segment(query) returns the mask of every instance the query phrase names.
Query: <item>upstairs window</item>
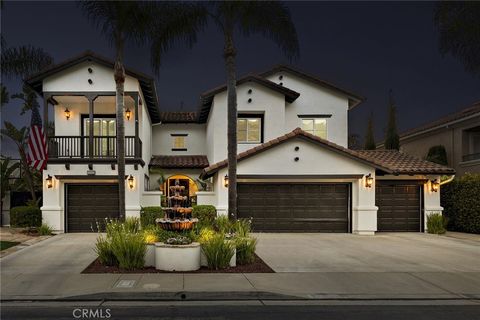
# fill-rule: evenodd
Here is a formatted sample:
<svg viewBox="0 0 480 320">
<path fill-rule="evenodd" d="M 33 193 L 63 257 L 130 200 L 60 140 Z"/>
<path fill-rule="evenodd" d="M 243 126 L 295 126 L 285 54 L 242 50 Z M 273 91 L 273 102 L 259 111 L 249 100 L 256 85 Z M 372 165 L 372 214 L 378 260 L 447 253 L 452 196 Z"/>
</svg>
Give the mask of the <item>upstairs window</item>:
<svg viewBox="0 0 480 320">
<path fill-rule="evenodd" d="M 263 116 L 259 115 L 239 115 L 237 121 L 237 139 L 238 143 L 261 143 L 263 139 L 262 135 L 263 129 Z"/>
<path fill-rule="evenodd" d="M 186 144 L 186 140 L 187 134 L 171 134 L 172 138 L 172 151 L 186 151 L 187 149 Z"/>
<path fill-rule="evenodd" d="M 327 139 L 327 120 L 323 118 L 314 118 L 310 119 L 302 119 L 302 129 L 307 132 L 324 139 Z"/>
</svg>

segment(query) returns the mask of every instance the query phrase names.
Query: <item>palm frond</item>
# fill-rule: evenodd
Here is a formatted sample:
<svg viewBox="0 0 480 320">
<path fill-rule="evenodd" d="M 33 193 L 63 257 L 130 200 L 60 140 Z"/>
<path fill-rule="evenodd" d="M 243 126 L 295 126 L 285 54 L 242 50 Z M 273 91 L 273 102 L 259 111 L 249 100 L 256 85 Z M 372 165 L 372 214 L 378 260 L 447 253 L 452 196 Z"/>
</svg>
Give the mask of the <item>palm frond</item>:
<svg viewBox="0 0 480 320">
<path fill-rule="evenodd" d="M 0 104 L 2 107 L 9 102 L 9 94 L 6 87 L 2 84 L 0 84 L 1 92 L 1 100 Z"/>
<path fill-rule="evenodd" d="M 11 122 L 5 121 L 4 124 L 4 128 L 0 130 L 0 133 L 2 137 L 6 137 L 12 140 L 19 148 L 21 147 L 25 147 L 26 143 L 26 137 L 27 127 L 22 127 L 21 129 L 17 129 Z"/>
<path fill-rule="evenodd" d="M 38 109 L 40 106 L 37 99 L 37 95 L 35 91 L 34 91 L 28 86 L 23 84 L 22 93 L 13 94 L 11 97 L 13 99 L 18 99 L 22 100 L 22 108 L 20 114 L 22 115 L 26 113 L 26 112 L 34 109 Z"/>
<path fill-rule="evenodd" d="M 17 76 L 26 77 L 39 71 L 53 64 L 53 58 L 46 52 L 43 49 L 34 47 L 30 45 L 7 48 L 2 48 L 1 55 L 1 70 L 4 76 L 11 78 Z"/>
</svg>

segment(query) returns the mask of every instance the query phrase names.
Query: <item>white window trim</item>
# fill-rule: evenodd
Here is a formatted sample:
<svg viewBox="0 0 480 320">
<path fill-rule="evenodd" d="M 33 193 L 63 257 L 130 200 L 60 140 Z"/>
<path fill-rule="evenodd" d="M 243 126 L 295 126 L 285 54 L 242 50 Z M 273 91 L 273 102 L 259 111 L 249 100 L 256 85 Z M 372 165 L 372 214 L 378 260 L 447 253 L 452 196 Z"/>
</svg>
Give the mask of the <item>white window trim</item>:
<svg viewBox="0 0 480 320">
<path fill-rule="evenodd" d="M 261 144 L 262 142 L 262 138 L 263 118 L 260 116 L 256 117 L 237 117 L 237 127 L 238 125 L 238 120 L 247 120 L 247 123 L 246 136 L 248 140 L 248 120 L 255 119 L 260 121 L 259 132 L 259 140 L 257 141 L 238 141 L 238 137 L 237 140 L 237 144 Z"/>
<path fill-rule="evenodd" d="M 187 143 L 187 139 L 185 139 L 189 136 L 185 134 L 171 134 L 172 142 L 172 151 L 185 151 L 189 148 L 187 148 L 188 144 Z M 177 147 L 175 144 L 175 140 L 178 138 L 183 138 L 183 147 Z"/>
<path fill-rule="evenodd" d="M 303 121 L 306 120 L 311 120 L 314 122 L 313 129 L 313 135 L 322 138 L 316 134 L 315 127 L 315 120 L 324 120 L 325 122 L 325 137 L 324 139 L 328 140 L 328 131 L 329 133 L 328 126 L 328 118 L 324 117 L 320 118 L 311 118 L 305 117 L 307 118 L 301 118 L 302 124 L 302 131 L 303 129 Z"/>
</svg>

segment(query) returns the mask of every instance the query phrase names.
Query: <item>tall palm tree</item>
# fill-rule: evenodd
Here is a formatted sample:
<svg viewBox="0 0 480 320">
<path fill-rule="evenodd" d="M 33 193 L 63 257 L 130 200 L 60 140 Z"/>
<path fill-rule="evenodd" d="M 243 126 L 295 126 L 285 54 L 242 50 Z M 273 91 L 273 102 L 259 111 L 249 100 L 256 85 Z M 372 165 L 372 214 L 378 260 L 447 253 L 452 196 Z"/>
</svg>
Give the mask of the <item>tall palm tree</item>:
<svg viewBox="0 0 480 320">
<path fill-rule="evenodd" d="M 299 46 L 295 27 L 291 18 L 288 8 L 278 1 L 220 1 L 211 3 L 210 14 L 224 36 L 224 51 L 223 51 L 227 80 L 228 127 L 227 131 L 228 147 L 228 175 L 229 179 L 228 190 L 228 213 L 231 218 L 237 218 L 237 180 L 236 176 L 237 168 L 237 107 L 236 84 L 236 48 L 234 38 L 235 30 L 246 36 L 259 33 L 275 42 L 290 60 L 299 56 Z"/>
<path fill-rule="evenodd" d="M 53 64 L 53 58 L 46 52 L 43 49 L 34 47 L 30 45 L 25 45 L 17 47 L 6 47 L 2 36 L 1 65 L 1 69 L 2 73 L 5 77 L 10 78 L 18 76 L 22 78 L 37 72 Z"/>
<path fill-rule="evenodd" d="M 150 45 L 152 67 L 157 73 L 159 68 L 161 55 L 168 50 L 179 39 L 187 40 L 191 45 L 196 39 L 196 32 L 202 26 L 205 15 L 201 6 L 185 3 L 162 2 L 116 1 L 92 1 L 80 1 L 79 5 L 86 15 L 112 44 L 115 49 L 114 79 L 116 84 L 116 113 L 117 153 L 119 196 L 119 214 L 121 218 L 125 218 L 125 149 L 124 142 L 125 132 L 123 114 L 124 116 L 124 86 L 125 78 L 124 59 L 125 43 L 129 41 L 137 45 L 142 46 L 146 44 Z"/>
</svg>

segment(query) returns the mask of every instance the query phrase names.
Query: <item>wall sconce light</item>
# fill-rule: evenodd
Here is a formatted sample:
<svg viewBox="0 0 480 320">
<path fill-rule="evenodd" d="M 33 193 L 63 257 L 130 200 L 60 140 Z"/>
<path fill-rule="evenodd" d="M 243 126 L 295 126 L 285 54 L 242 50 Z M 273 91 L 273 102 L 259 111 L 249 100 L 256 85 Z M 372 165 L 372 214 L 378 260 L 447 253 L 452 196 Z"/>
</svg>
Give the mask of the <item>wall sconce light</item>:
<svg viewBox="0 0 480 320">
<path fill-rule="evenodd" d="M 440 184 L 438 181 L 439 180 L 431 180 L 431 191 L 434 192 L 438 192 L 438 191 Z"/>
<path fill-rule="evenodd" d="M 133 175 L 129 175 L 128 180 L 128 185 L 130 189 L 133 189 L 134 187 L 134 179 Z"/>
<path fill-rule="evenodd" d="M 53 180 L 52 176 L 48 175 L 46 179 L 46 183 L 48 189 L 53 188 Z"/>
<path fill-rule="evenodd" d="M 64 111 L 64 114 L 67 120 L 69 120 L 71 116 L 71 113 L 69 109 L 67 107 Z"/>
<path fill-rule="evenodd" d="M 227 188 L 229 185 L 229 179 L 228 175 L 225 175 L 224 178 L 224 186 Z"/>
<path fill-rule="evenodd" d="M 131 116 L 131 111 L 128 107 L 125 112 L 125 117 L 126 115 L 127 120 L 130 120 Z"/>
<path fill-rule="evenodd" d="M 373 178 L 371 174 L 368 174 L 365 178 L 365 186 L 366 188 L 370 188 L 372 187 L 374 178 Z"/>
</svg>

